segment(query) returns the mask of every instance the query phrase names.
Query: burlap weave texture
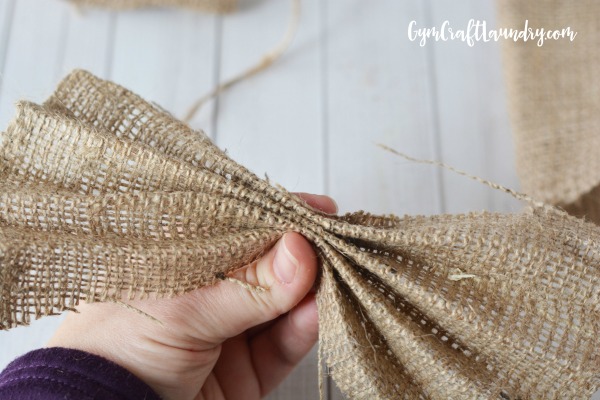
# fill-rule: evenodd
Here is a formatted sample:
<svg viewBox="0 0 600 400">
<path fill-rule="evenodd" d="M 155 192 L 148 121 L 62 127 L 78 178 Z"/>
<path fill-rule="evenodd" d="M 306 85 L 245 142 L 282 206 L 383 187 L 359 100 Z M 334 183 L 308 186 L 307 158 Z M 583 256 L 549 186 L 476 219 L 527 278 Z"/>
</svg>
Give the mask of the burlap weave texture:
<svg viewBox="0 0 600 400">
<path fill-rule="evenodd" d="M 593 0 L 572 1 L 566 0 L 538 0 L 534 1 L 498 0 L 499 26 L 503 28 L 523 29 L 526 20 L 531 29 L 560 30 L 570 27 L 577 34 L 574 39 L 545 40 L 540 47 L 537 40 L 503 42 L 505 73 L 508 85 L 510 111 L 514 134 L 517 159 L 517 167 L 523 190 L 540 200 L 561 206 L 572 213 L 600 223 L 600 95 L 600 23 L 598 17 L 600 10 L 600 3 Z"/>
<path fill-rule="evenodd" d="M 126 89 L 80 70 L 69 75 L 42 106 L 22 101 L 3 138 L 0 153 L 0 327 L 7 329 L 75 307 L 79 302 L 118 299 L 124 292 L 135 298 L 176 295 L 213 283 L 225 274 L 261 256 L 285 231 L 299 231 L 315 245 L 321 266 L 317 299 L 320 318 L 320 349 L 338 386 L 351 399 L 519 399 L 588 398 L 600 384 L 600 227 L 547 206 L 533 206 L 519 214 L 476 213 L 461 215 L 416 216 L 376 216 L 361 211 L 337 217 L 317 212 L 283 189 L 274 187 L 227 157 L 204 136 Z"/>
<path fill-rule="evenodd" d="M 79 6 L 89 6 L 102 7 L 119 10 L 132 9 L 146 7 L 179 7 L 210 12 L 224 13 L 233 11 L 236 8 L 237 0 L 68 0 Z"/>
</svg>

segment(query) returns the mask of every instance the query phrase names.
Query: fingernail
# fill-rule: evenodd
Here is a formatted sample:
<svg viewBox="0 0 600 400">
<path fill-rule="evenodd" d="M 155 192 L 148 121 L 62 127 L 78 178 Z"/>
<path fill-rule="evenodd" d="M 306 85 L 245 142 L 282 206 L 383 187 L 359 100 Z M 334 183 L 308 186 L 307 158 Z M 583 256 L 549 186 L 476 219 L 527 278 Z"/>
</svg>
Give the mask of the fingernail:
<svg viewBox="0 0 600 400">
<path fill-rule="evenodd" d="M 334 205 L 335 209 L 334 214 L 338 214 L 336 213 L 340 210 L 339 209 L 338 205 L 335 199 L 331 198 L 330 198 Z"/>
<path fill-rule="evenodd" d="M 299 264 L 298 260 L 293 256 L 286 246 L 285 242 L 286 240 L 285 235 L 280 242 L 274 260 L 274 271 L 279 281 L 283 283 L 288 284 L 294 280 Z"/>
</svg>

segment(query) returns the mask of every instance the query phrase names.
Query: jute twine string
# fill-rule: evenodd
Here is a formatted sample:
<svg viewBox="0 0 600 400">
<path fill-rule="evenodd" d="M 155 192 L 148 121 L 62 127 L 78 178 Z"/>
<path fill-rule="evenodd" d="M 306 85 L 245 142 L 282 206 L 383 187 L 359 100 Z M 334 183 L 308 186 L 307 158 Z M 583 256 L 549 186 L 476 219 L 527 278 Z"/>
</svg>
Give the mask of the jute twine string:
<svg viewBox="0 0 600 400">
<path fill-rule="evenodd" d="M 259 62 L 218 85 L 193 103 L 182 119 L 188 124 L 206 103 L 231 87 L 267 69 L 279 59 L 285 53 L 292 43 L 298 29 L 301 13 L 301 0 L 292 0 L 290 18 L 283 36 L 280 41 L 274 48 L 263 55 Z M 92 5 L 115 9 L 125 9 L 152 6 L 172 6 L 198 8 L 202 10 L 218 12 L 229 12 L 234 10 L 237 0 L 115 0 L 71 0 L 79 9 L 86 5 Z"/>
<path fill-rule="evenodd" d="M 510 191 L 531 205 L 519 214 L 478 213 L 426 216 L 378 216 L 361 211 L 338 216 L 323 214 L 280 187 L 274 187 L 229 158 L 206 137 L 126 89 L 77 70 L 60 84 L 55 93 L 42 105 L 21 102 L 0 146 L 0 328 L 6 329 L 29 324 L 33 319 L 74 309 L 80 302 L 109 301 L 126 303 L 127 299 L 175 296 L 224 279 L 232 271 L 257 259 L 287 231 L 298 231 L 314 244 L 321 265 L 317 296 L 320 324 L 319 351 L 345 396 L 358 399 L 585 398 L 599 388 L 600 366 L 596 350 L 600 347 L 600 227 Z"/>
<path fill-rule="evenodd" d="M 279 43 L 270 51 L 265 54 L 257 64 L 238 74 L 232 78 L 218 85 L 208 93 L 197 100 L 190 108 L 184 117 L 183 121 L 189 123 L 198 112 L 207 102 L 238 83 L 247 79 L 267 69 L 283 55 L 291 45 L 299 26 L 301 11 L 301 0 L 292 0 L 291 16 L 283 37 Z"/>
</svg>

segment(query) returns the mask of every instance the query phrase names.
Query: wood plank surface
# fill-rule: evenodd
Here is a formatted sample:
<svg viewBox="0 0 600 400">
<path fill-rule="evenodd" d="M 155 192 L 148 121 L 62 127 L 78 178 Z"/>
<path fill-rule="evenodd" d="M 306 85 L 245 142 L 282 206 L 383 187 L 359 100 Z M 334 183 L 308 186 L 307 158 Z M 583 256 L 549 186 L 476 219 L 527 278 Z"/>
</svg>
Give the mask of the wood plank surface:
<svg viewBox="0 0 600 400">
<path fill-rule="evenodd" d="M 425 48 L 431 53 L 432 69 L 430 79 L 436 98 L 436 127 L 438 131 L 440 155 L 439 160 L 455 167 L 518 190 L 518 183 L 515 171 L 510 127 L 508 120 L 500 53 L 500 42 L 479 43 L 471 47 L 460 41 L 436 42 L 430 41 Z M 447 212 L 458 213 L 487 209 L 493 211 L 515 211 L 521 208 L 521 204 L 500 191 L 494 191 L 478 182 L 470 181 L 449 171 L 443 171 L 443 195 Z M 495 3 L 490 1 L 470 0 L 449 3 L 443 0 L 429 0 L 424 25 L 440 27 L 444 21 L 449 21 L 454 29 L 466 29 L 469 20 L 485 21 L 491 29 L 495 24 Z"/>
<path fill-rule="evenodd" d="M 6 32 L 9 40 L 6 47 L 2 85 L 0 95 L 0 126 L 5 127 L 13 115 L 15 110 L 14 105 L 17 100 L 23 99 L 40 101 L 53 90 L 60 77 L 65 45 L 65 36 L 67 32 L 69 15 L 69 9 L 65 2 L 29 0 L 17 0 L 14 5 L 12 20 L 10 24 L 10 32 Z"/>
<path fill-rule="evenodd" d="M 328 183 L 331 194 L 338 199 L 343 211 L 367 210 L 378 213 L 415 214 L 428 214 L 440 211 L 439 186 L 436 173 L 433 169 L 410 163 L 377 147 L 381 143 L 416 157 L 436 158 L 431 94 L 429 86 L 427 52 L 406 39 L 406 28 L 409 20 L 422 16 L 422 9 L 418 1 L 399 2 L 391 0 L 368 3 L 358 0 L 351 1 L 331 0 L 327 2 L 326 63 L 326 108 L 328 155 Z"/>
<path fill-rule="evenodd" d="M 6 0 L 1 2 L 0 3 L 0 90 L 3 84 L 5 64 L 7 56 L 8 45 L 9 45 L 12 29 L 15 5 L 15 0 Z"/>
<path fill-rule="evenodd" d="M 64 53 L 59 78 L 63 77 L 75 69 L 84 69 L 102 78 L 109 78 L 113 56 L 115 14 L 101 10 L 79 10 L 70 6 L 68 23 L 64 39 Z"/>
<path fill-rule="evenodd" d="M 127 87 L 148 100 L 156 103 L 176 116 L 181 117 L 193 101 L 211 89 L 215 83 L 216 55 L 218 16 L 174 10 L 152 9 L 119 13 L 116 17 L 113 47 L 114 49 L 110 74 L 110 79 Z M 214 117 L 212 105 L 208 105 L 193 121 L 196 126 L 209 129 Z"/>
</svg>

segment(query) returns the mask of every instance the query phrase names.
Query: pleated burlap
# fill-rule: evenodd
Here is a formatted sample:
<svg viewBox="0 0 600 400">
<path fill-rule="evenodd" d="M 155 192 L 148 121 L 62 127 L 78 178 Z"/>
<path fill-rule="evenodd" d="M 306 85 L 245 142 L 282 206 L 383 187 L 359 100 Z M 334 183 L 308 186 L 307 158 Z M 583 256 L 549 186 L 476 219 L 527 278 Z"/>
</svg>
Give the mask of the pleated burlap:
<svg viewBox="0 0 600 400">
<path fill-rule="evenodd" d="M 509 95 L 509 105 L 515 140 L 518 172 L 524 191 L 543 201 L 561 206 L 572 213 L 600 223 L 600 19 L 600 2 L 593 0 L 570 1 L 566 0 L 540 0 L 532 1 L 510 0 L 498 0 L 499 27 L 522 29 L 526 19 L 532 29 L 543 28 L 547 30 L 562 29 L 568 27 L 577 32 L 575 39 L 548 40 L 540 47 L 536 41 L 505 41 L 503 45 L 505 69 Z"/>
<path fill-rule="evenodd" d="M 104 7 L 119 10 L 131 9 L 145 7 L 180 7 L 210 12 L 224 13 L 233 11 L 236 8 L 237 0 L 68 0 L 79 6 L 87 6 Z"/>
<path fill-rule="evenodd" d="M 520 214 L 480 213 L 413 217 L 377 216 L 360 211 L 338 217 L 319 213 L 283 189 L 273 187 L 227 157 L 201 132 L 196 132 L 124 88 L 79 70 L 68 76 L 44 105 L 22 102 L 3 138 L 0 150 L 0 325 L 4 329 L 27 324 L 33 319 L 71 309 L 81 302 L 117 300 L 126 292 L 129 298 L 177 295 L 222 280 L 227 273 L 261 256 L 285 231 L 299 231 L 315 245 L 321 265 L 317 298 L 320 318 L 320 350 L 337 384 L 350 399 L 572 399 L 589 397 L 600 385 L 600 227 L 547 206 L 534 205 Z"/>
</svg>

